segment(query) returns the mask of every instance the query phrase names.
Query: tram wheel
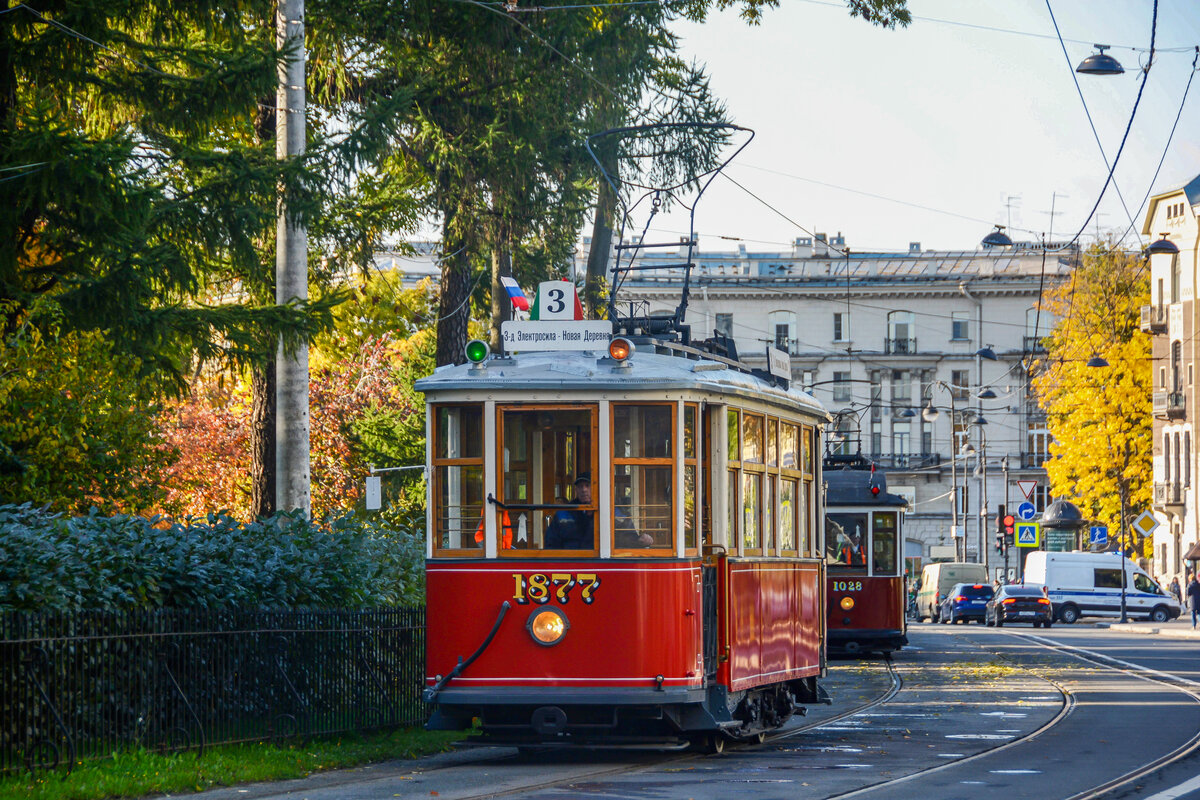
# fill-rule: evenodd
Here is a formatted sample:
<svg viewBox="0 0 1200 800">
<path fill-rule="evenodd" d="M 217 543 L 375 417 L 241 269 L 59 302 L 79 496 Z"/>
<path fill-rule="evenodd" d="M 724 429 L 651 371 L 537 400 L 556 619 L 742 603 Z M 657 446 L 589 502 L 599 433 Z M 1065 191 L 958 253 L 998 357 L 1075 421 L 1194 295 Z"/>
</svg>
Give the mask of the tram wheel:
<svg viewBox="0 0 1200 800">
<path fill-rule="evenodd" d="M 724 752 L 725 744 L 725 737 L 717 732 L 699 737 L 696 743 L 699 750 L 704 753 L 712 755 L 719 755 Z"/>
</svg>

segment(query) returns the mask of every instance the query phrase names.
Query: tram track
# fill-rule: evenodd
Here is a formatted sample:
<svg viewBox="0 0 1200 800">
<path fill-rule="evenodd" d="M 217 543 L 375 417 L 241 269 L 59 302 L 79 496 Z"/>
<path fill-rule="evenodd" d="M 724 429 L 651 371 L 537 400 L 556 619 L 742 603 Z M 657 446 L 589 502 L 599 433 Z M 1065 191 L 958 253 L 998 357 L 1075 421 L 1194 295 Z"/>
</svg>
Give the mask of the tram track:
<svg viewBox="0 0 1200 800">
<path fill-rule="evenodd" d="M 940 764 L 890 780 L 827 796 L 826 800 L 856 797 L 892 788 L 943 772 L 1026 745 L 1048 733 L 1068 719 L 1077 707 L 1076 694 L 1060 682 L 1045 674 L 1043 670 L 1029 669 L 1030 673 L 1054 687 L 1063 698 L 1063 705 L 1055 716 L 1033 731 L 1001 744 L 944 764 Z M 1003 635 L 1016 637 L 1035 645 L 1074 659 L 1140 680 L 1162 685 L 1180 692 L 1200 704 L 1200 693 L 1195 688 L 1195 682 L 1151 670 L 1033 635 L 1004 630 Z M 1200 730 L 1193 737 L 1173 750 L 1110 779 L 1068 796 L 1063 800 L 1094 800 L 1145 777 L 1200 750 Z"/>
</svg>

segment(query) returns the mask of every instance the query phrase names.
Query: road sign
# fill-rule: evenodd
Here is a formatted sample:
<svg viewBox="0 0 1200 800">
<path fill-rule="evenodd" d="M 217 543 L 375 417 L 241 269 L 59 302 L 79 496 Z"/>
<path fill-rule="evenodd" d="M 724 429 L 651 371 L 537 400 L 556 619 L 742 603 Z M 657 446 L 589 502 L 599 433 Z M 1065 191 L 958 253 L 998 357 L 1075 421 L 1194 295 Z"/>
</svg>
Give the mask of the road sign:
<svg viewBox="0 0 1200 800">
<path fill-rule="evenodd" d="M 1016 482 L 1019 489 L 1025 497 L 1031 500 L 1038 484 L 1036 480 L 1019 480 Z"/>
<path fill-rule="evenodd" d="M 1133 528 L 1144 536 L 1150 536 L 1160 524 L 1151 512 L 1145 511 L 1129 523 Z"/>
<path fill-rule="evenodd" d="M 1040 525 L 1035 522 L 1019 522 L 1015 527 L 1016 541 L 1017 547 L 1035 547 L 1039 546 L 1040 540 Z"/>
<path fill-rule="evenodd" d="M 1032 502 L 1023 502 L 1018 508 L 1017 513 L 1020 518 L 1025 521 L 1029 521 L 1033 519 L 1036 514 L 1036 509 Z"/>
<path fill-rule="evenodd" d="M 1106 526 L 1091 526 L 1089 530 L 1089 544 L 1099 546 L 1103 546 L 1107 544 L 1108 536 L 1108 530 Z"/>
</svg>

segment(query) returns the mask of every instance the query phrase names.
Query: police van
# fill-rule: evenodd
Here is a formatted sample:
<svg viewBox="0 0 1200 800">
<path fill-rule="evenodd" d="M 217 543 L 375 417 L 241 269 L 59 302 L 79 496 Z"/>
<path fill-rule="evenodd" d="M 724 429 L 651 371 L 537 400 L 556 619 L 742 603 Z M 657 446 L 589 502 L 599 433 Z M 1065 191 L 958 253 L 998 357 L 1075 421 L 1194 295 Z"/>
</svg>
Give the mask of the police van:
<svg viewBox="0 0 1200 800">
<path fill-rule="evenodd" d="M 1122 559 L 1119 553 L 1061 552 L 1034 551 L 1027 556 L 1024 572 L 1024 584 L 1046 587 L 1053 607 L 1055 618 L 1070 625 L 1083 616 L 1119 616 L 1121 611 L 1122 563 L 1125 569 L 1125 596 L 1128 615 L 1162 622 L 1179 617 L 1181 610 L 1180 601 L 1163 589 L 1130 559 Z"/>
</svg>

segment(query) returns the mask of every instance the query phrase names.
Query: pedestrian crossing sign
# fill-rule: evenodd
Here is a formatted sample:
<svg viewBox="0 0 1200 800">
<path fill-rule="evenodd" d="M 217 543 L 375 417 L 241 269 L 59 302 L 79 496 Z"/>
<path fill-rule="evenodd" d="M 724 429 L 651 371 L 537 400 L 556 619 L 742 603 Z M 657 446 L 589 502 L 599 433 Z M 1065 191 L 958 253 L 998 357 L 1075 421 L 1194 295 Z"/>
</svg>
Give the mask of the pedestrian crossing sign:
<svg viewBox="0 0 1200 800">
<path fill-rule="evenodd" d="M 1015 533 L 1016 545 L 1019 547 L 1038 547 L 1040 543 L 1040 527 L 1039 523 L 1033 522 L 1018 522 L 1015 526 Z"/>
</svg>

